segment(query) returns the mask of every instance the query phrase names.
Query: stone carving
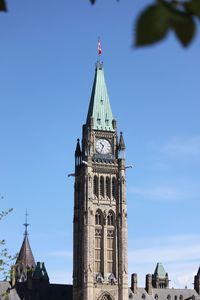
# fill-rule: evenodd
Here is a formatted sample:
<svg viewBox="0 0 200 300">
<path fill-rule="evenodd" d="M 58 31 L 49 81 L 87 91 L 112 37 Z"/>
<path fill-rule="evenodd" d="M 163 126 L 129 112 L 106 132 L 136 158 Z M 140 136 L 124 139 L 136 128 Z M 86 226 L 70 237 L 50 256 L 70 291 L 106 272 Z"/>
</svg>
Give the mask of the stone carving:
<svg viewBox="0 0 200 300">
<path fill-rule="evenodd" d="M 113 273 L 111 273 L 108 278 L 108 281 L 112 284 L 110 285 L 115 285 L 117 281 Z"/>
<path fill-rule="evenodd" d="M 99 283 L 103 284 L 104 279 L 103 278 L 101 273 L 97 273 L 96 278 L 96 282 Z"/>
</svg>

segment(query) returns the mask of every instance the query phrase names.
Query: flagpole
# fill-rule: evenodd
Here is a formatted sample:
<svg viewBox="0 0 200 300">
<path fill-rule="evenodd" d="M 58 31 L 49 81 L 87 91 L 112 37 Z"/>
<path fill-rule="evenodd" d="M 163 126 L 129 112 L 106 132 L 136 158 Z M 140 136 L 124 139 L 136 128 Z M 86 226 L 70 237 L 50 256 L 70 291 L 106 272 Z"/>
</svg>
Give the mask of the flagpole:
<svg viewBox="0 0 200 300">
<path fill-rule="evenodd" d="M 100 65 L 100 60 L 102 52 L 101 44 L 100 39 L 100 37 L 98 37 L 98 62 Z"/>
</svg>

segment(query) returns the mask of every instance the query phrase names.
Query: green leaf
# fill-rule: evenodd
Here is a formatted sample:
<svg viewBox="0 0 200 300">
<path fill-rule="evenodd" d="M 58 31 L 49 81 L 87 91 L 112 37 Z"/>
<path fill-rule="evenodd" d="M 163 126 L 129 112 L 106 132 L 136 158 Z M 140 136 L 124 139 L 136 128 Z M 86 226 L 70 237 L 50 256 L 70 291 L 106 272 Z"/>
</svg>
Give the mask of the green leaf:
<svg viewBox="0 0 200 300">
<path fill-rule="evenodd" d="M 157 3 L 159 4 L 148 6 L 142 13 L 139 17 L 136 26 L 136 46 L 138 46 L 149 45 L 159 41 L 165 37 L 168 31 L 169 27 L 169 15 L 168 11 L 164 5 L 161 4 L 163 3 Z"/>
<path fill-rule="evenodd" d="M 2 11 L 6 12 L 7 10 L 6 4 L 5 0 L 0 0 L 0 11 Z"/>
<path fill-rule="evenodd" d="M 196 32 L 196 26 L 192 16 L 187 15 L 182 13 L 178 14 L 180 15 L 174 15 L 171 21 L 171 26 L 182 45 L 186 47 L 187 46 L 190 44 L 194 37 Z"/>
<path fill-rule="evenodd" d="M 198 17 L 199 19 L 200 17 L 200 1 L 198 0 L 191 0 L 191 1 L 184 3 L 184 5 L 186 9 L 189 12 L 187 13 L 192 13 L 193 15 Z"/>
</svg>

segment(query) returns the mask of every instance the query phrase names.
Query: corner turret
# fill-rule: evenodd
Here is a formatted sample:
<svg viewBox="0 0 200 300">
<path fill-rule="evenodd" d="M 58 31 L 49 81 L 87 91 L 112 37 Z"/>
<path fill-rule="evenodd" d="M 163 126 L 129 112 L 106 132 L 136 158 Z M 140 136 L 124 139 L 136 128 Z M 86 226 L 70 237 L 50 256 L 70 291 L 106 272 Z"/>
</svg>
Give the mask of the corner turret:
<svg viewBox="0 0 200 300">
<path fill-rule="evenodd" d="M 80 141 L 81 140 L 77 139 L 77 143 L 75 153 L 75 166 L 79 166 L 81 163 L 82 153 L 80 145 Z"/>
<path fill-rule="evenodd" d="M 152 284 L 154 288 L 168 288 L 169 286 L 169 284 L 168 273 L 166 273 L 164 268 L 162 264 L 163 263 L 157 263 L 157 265 L 153 275 L 152 276 Z"/>
<path fill-rule="evenodd" d="M 125 159 L 125 144 L 123 136 L 123 134 L 124 133 L 120 132 L 120 136 L 118 148 L 118 155 L 120 159 Z"/>
<path fill-rule="evenodd" d="M 195 275 L 194 280 L 194 288 L 199 295 L 200 295 L 200 265 L 197 273 L 197 275 Z"/>
<path fill-rule="evenodd" d="M 26 211 L 26 220 L 24 225 L 25 227 L 24 239 L 18 256 L 16 260 L 15 268 L 15 272 L 13 270 L 13 277 L 15 273 L 15 282 L 23 282 L 27 281 L 28 272 L 31 270 L 32 271 L 34 271 L 36 266 L 35 261 L 30 245 L 28 237 L 28 233 L 27 228 L 29 225 L 27 222 L 27 217 L 28 215 Z"/>
</svg>

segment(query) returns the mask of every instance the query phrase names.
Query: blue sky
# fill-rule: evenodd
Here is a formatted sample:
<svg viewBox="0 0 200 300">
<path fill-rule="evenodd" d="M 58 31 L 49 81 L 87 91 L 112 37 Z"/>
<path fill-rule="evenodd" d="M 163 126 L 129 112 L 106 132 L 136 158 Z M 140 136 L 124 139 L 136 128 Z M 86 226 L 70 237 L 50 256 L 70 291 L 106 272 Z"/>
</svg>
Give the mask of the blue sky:
<svg viewBox="0 0 200 300">
<path fill-rule="evenodd" d="M 4 198 L 0 200 L 2 209 L 13 207 L 14 211 L 1 222 L 1 238 L 6 238 L 7 245 L 11 253 L 18 252 L 23 239 L 25 212 L 27 207 L 29 214 L 29 229 L 31 245 L 36 261 L 44 261 L 50 277 L 51 282 L 71 282 L 72 260 L 73 178 L 68 178 L 67 174 L 74 171 L 74 150 L 77 137 L 81 137 L 81 125 L 85 122 L 94 74 L 94 68 L 97 57 L 97 38 L 101 37 L 105 75 L 113 113 L 118 122 L 118 128 L 123 131 L 127 149 L 126 154 L 127 164 L 134 164 L 134 169 L 127 169 L 127 191 L 129 239 L 129 275 L 134 272 L 138 273 L 139 283 L 143 285 L 145 273 L 153 273 L 157 261 L 162 261 L 171 280 L 171 286 L 182 287 L 192 287 L 193 277 L 197 271 L 200 261 L 200 234 L 199 230 L 200 190 L 200 135 L 199 72 L 200 68 L 199 51 L 200 41 L 199 36 L 187 50 L 182 48 L 171 33 L 164 42 L 152 47 L 136 49 L 132 47 L 134 31 L 134 20 L 145 5 L 152 1 L 98 1 L 94 7 L 87 0 L 83 1 L 52 0 L 18 1 L 8 0 L 9 13 L 0 14 L 0 33 L 1 37 L 0 58 L 0 134 L 1 138 L 0 157 L 0 193 Z"/>
</svg>

